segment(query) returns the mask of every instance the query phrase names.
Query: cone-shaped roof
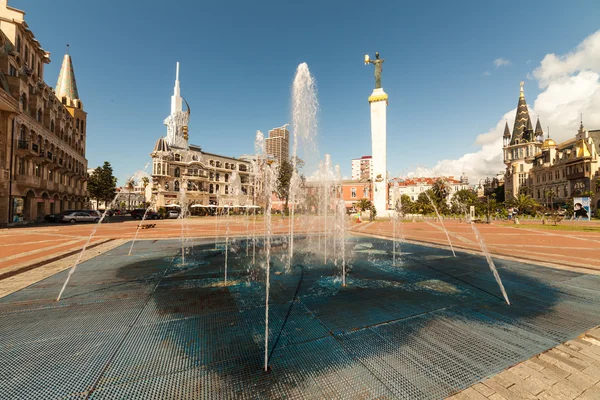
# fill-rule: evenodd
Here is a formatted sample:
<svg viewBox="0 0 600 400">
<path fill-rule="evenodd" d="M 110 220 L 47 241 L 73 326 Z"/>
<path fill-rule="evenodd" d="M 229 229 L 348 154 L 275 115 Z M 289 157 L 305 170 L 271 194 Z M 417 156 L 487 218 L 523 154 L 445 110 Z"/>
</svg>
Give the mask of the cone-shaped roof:
<svg viewBox="0 0 600 400">
<path fill-rule="evenodd" d="M 543 129 L 542 129 L 539 117 L 538 117 L 535 130 L 535 136 L 543 136 Z"/>
<path fill-rule="evenodd" d="M 504 133 L 503 137 L 505 138 L 509 138 L 511 137 L 510 130 L 508 126 L 508 122 L 506 121 L 504 131 Z"/>
<path fill-rule="evenodd" d="M 65 54 L 55 89 L 55 94 L 58 99 L 62 101 L 65 96 L 67 100 L 67 105 L 73 105 L 73 100 L 79 99 L 77 87 L 71 58 L 69 54 Z"/>
<path fill-rule="evenodd" d="M 527 128 L 527 122 L 530 118 L 527 105 L 524 94 L 523 89 L 524 82 L 521 82 L 521 88 L 520 93 L 519 100 L 516 113 L 515 121 L 512 134 L 511 145 L 515 144 L 517 140 L 523 141 L 523 134 Z M 531 123 L 529 120 L 529 126 Z"/>
</svg>

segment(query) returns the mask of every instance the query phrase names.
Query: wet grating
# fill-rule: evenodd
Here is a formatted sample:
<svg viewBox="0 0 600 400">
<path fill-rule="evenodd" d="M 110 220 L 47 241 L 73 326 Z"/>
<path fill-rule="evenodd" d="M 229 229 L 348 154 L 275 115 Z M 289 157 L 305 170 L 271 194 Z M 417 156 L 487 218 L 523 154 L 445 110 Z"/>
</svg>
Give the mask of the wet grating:
<svg viewBox="0 0 600 400">
<path fill-rule="evenodd" d="M 98 399 L 293 398 L 442 398 L 600 324 L 600 278 L 510 261 L 497 262 L 512 305 L 506 305 L 483 257 L 458 253 L 457 259 L 444 250 L 404 244 L 399 266 L 391 266 L 390 241 L 360 238 L 346 242 L 349 258 L 347 287 L 342 288 L 333 259 L 323 264 L 323 253 L 302 255 L 287 269 L 284 250 L 275 250 L 272 267 L 269 322 L 270 373 L 262 372 L 265 320 L 263 255 L 259 248 L 257 265 L 253 265 L 251 251 L 246 258 L 244 241 L 235 241 L 236 250 L 229 253 L 228 284 L 224 286 L 224 246 L 195 243 L 185 251 L 186 264 L 182 265 L 180 241 L 139 241 L 132 257 L 127 244 L 80 265 L 60 303 L 53 301 L 66 277 L 65 271 L 0 300 L 0 393 L 9 398 L 53 399 L 88 398 Z M 298 241 L 297 248 L 317 248 L 316 243 Z"/>
</svg>

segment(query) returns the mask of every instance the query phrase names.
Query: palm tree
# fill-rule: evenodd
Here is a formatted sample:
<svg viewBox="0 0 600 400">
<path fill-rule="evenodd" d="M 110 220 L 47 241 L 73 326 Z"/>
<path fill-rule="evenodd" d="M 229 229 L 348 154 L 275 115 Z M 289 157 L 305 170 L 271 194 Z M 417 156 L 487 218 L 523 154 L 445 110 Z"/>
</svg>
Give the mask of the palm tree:
<svg viewBox="0 0 600 400">
<path fill-rule="evenodd" d="M 360 209 L 361 211 L 365 211 L 371 208 L 372 205 L 371 201 L 365 198 L 363 198 L 356 203 L 356 207 Z"/>
<path fill-rule="evenodd" d="M 528 209 L 532 209 L 538 207 L 539 205 L 534 199 L 527 195 L 520 194 L 516 197 L 507 201 L 507 205 L 517 208 L 521 212 Z"/>
<path fill-rule="evenodd" d="M 443 178 L 439 178 L 432 186 L 433 193 L 438 200 L 445 202 L 449 195 L 452 189 L 451 185 L 449 184 L 447 180 Z"/>
<path fill-rule="evenodd" d="M 129 193 L 128 194 L 129 208 L 131 211 L 131 193 L 133 190 L 135 185 L 133 180 L 131 179 L 127 181 L 126 186 L 127 189 Z"/>
</svg>

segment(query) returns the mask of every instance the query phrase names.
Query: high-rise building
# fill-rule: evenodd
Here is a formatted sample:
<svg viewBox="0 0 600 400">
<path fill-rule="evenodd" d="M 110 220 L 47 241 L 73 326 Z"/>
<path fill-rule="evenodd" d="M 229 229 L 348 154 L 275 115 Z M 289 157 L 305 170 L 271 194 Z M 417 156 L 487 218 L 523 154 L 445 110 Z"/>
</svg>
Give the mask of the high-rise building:
<svg viewBox="0 0 600 400">
<path fill-rule="evenodd" d="M 269 137 L 265 139 L 266 154 L 273 156 L 280 163 L 284 160 L 289 160 L 289 132 L 284 124 L 284 127 L 275 128 L 269 131 Z"/>
<path fill-rule="evenodd" d="M 87 161 L 85 157 L 87 126 L 87 114 L 79 97 L 70 54 L 65 54 L 55 90 L 44 82 L 44 65 L 50 63 L 50 54 L 43 49 L 24 20 L 24 12 L 8 6 L 6 1 L 0 1 L 0 221 L 0 225 L 39 220 L 46 215 L 72 208 L 82 208 L 88 202 L 87 187 Z"/>
<path fill-rule="evenodd" d="M 373 161 L 372 156 L 364 156 L 357 159 L 352 159 L 352 180 L 373 179 Z"/>
</svg>

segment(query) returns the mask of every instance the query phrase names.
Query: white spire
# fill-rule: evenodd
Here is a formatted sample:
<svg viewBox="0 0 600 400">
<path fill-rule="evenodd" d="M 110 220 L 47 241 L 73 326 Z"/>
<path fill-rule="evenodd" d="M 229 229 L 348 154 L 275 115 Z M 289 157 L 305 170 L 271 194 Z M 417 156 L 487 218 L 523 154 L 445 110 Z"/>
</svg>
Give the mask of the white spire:
<svg viewBox="0 0 600 400">
<path fill-rule="evenodd" d="M 174 88 L 174 93 L 172 97 L 171 98 L 171 114 L 173 114 L 178 111 L 182 111 L 182 99 L 180 95 L 179 74 L 179 62 L 177 62 L 176 67 L 176 78 Z"/>
</svg>

